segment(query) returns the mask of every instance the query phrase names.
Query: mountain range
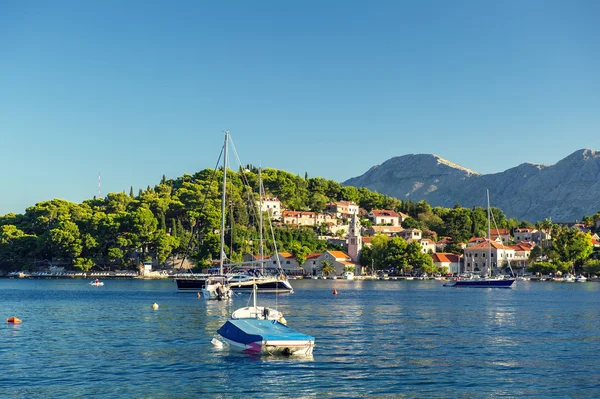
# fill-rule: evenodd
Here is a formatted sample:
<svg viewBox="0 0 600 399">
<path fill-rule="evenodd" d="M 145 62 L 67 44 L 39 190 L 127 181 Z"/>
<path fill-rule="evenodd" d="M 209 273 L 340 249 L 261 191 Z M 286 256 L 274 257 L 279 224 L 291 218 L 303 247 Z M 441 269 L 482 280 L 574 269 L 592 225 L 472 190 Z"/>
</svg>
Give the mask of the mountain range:
<svg viewBox="0 0 600 399">
<path fill-rule="evenodd" d="M 575 152 L 553 165 L 545 165 L 525 163 L 499 173 L 489 174 L 481 174 L 451 162 L 433 154 L 410 154 L 391 158 L 380 165 L 373 166 L 361 176 L 351 178 L 342 183 L 349 186 L 362 187 L 403 200 L 426 201 L 433 206 L 454 207 L 457 203 L 464 207 L 486 206 L 486 188 L 490 191 L 491 206 L 500 208 L 507 217 L 534 222 L 549 218 L 555 222 L 572 222 L 600 211 L 600 152 L 588 149 L 583 149 Z"/>
</svg>

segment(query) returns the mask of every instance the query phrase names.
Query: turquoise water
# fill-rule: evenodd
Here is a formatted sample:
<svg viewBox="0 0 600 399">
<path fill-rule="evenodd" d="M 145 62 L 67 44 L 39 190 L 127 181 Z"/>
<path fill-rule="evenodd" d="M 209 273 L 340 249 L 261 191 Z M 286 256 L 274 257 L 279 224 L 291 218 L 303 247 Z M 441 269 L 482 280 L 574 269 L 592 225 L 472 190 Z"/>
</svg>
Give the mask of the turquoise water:
<svg viewBox="0 0 600 399">
<path fill-rule="evenodd" d="M 85 397 L 152 398 L 220 397 L 225 398 L 331 398 L 335 397 L 466 398 L 526 397 L 539 398 L 600 398 L 600 283 L 557 283 L 517 282 L 513 289 L 446 288 L 439 281 L 361 281 L 292 280 L 296 293 L 289 295 L 264 294 L 258 297 L 261 304 L 280 307 L 291 327 L 317 338 L 313 359 L 254 357 L 213 348 L 211 338 L 233 310 L 247 304 L 248 294 L 236 296 L 232 302 L 205 301 L 190 293 L 177 293 L 174 281 L 108 280 L 104 287 L 90 287 L 85 280 L 40 280 L 0 279 L 0 321 L 15 315 L 24 321 L 19 325 L 0 323 L 0 388 L 7 397 L 22 398 Z M 340 295 L 331 295 L 334 287 Z M 150 306 L 159 303 L 158 311 Z"/>
</svg>

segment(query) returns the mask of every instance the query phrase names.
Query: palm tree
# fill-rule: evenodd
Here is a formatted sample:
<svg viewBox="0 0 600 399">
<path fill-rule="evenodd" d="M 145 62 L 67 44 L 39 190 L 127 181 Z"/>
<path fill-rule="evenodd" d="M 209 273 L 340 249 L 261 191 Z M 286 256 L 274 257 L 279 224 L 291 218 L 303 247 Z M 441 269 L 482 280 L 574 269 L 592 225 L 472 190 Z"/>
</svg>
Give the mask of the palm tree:
<svg viewBox="0 0 600 399">
<path fill-rule="evenodd" d="M 321 262 L 321 272 L 323 276 L 328 276 L 331 274 L 335 274 L 335 270 L 331 261 L 326 259 L 322 261 Z"/>
</svg>

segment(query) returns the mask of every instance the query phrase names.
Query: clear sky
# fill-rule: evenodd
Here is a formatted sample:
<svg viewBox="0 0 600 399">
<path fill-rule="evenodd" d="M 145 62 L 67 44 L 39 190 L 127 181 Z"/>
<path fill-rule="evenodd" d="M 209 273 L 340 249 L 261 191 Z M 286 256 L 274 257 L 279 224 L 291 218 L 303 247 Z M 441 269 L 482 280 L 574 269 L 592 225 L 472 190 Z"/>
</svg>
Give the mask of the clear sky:
<svg viewBox="0 0 600 399">
<path fill-rule="evenodd" d="M 168 179 L 215 166 L 225 130 L 229 130 L 242 162 L 341 181 L 360 174 L 392 157 L 412 153 L 433 153 L 481 173 L 496 173 L 525 162 L 553 164 L 580 148 L 600 149 L 600 1 L 537 0 L 493 1 L 350 1 L 346 0 L 308 1 L 140 1 L 82 0 L 26 1 L 0 0 L 0 214 L 19 213 L 39 201 L 61 198 L 78 203 L 97 194 L 97 173 L 101 173 L 101 194 L 155 186 L 165 174 Z"/>
</svg>

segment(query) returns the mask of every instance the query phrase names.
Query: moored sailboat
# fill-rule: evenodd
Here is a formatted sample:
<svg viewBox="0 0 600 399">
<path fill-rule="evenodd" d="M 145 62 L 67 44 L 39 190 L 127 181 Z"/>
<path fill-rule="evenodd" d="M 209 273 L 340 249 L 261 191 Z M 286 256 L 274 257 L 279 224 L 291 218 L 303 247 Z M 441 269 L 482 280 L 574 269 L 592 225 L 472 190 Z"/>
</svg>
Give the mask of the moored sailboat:
<svg viewBox="0 0 600 399">
<path fill-rule="evenodd" d="M 492 269 L 491 240 L 491 216 L 489 196 L 489 191 L 486 189 L 487 197 L 488 234 L 487 243 L 488 244 L 487 253 L 488 264 L 484 278 L 472 276 L 468 278 L 455 277 L 450 281 L 444 284 L 445 287 L 465 287 L 488 288 L 510 288 L 513 284 L 515 280 L 514 278 L 505 278 L 503 275 L 495 277 L 491 276 Z"/>
</svg>

